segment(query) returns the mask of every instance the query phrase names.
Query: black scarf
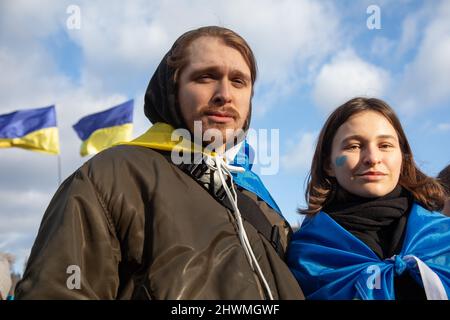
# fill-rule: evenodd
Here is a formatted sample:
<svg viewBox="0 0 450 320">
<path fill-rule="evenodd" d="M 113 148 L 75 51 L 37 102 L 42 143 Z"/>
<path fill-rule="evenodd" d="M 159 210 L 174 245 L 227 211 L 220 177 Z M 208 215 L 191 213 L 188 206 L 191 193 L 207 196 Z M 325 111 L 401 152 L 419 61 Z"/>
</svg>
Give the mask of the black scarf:
<svg viewBox="0 0 450 320">
<path fill-rule="evenodd" d="M 157 68 L 150 81 L 146 91 L 144 101 L 145 101 L 144 108 L 145 115 L 152 123 L 163 122 L 170 124 L 175 128 L 186 128 L 177 101 L 177 92 L 176 85 L 174 81 L 175 68 L 168 66 L 167 60 L 171 53 L 172 49 L 164 56 Z"/>
<path fill-rule="evenodd" d="M 367 198 L 361 197 L 351 194 L 339 186 L 330 203 L 325 206 L 324 211 L 328 214 L 338 223 L 348 231 L 368 245 L 381 259 L 389 258 L 400 251 L 403 240 L 403 236 L 408 216 L 412 202 L 412 197 L 408 191 L 398 185 L 393 191 L 383 197 L 373 198 Z"/>
</svg>

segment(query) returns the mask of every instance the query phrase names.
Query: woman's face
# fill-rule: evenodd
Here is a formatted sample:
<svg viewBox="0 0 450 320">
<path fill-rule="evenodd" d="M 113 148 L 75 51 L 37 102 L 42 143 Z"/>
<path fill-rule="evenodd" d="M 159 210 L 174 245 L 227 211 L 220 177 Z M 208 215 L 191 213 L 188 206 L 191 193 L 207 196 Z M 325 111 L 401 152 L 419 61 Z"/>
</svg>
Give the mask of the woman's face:
<svg viewBox="0 0 450 320">
<path fill-rule="evenodd" d="M 393 190 L 398 183 L 402 164 L 402 155 L 396 131 L 390 123 L 382 114 L 372 111 L 363 111 L 352 116 L 338 129 L 332 143 L 332 149 L 330 161 L 326 170 L 329 175 L 336 178 L 340 186 L 349 192 L 356 195 L 369 198 L 384 196 Z"/>
</svg>

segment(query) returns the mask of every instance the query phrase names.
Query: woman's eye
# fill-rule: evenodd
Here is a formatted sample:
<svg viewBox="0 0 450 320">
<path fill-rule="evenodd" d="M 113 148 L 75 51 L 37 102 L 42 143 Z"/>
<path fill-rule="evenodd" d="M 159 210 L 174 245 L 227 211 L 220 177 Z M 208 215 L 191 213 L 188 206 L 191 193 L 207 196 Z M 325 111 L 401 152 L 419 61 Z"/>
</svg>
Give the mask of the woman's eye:
<svg viewBox="0 0 450 320">
<path fill-rule="evenodd" d="M 353 144 L 348 146 L 344 149 L 349 150 L 356 150 L 360 148 L 360 145 L 356 144 Z"/>
<path fill-rule="evenodd" d="M 384 149 L 388 149 L 393 147 L 393 145 L 388 143 L 383 143 L 385 144 L 381 144 L 380 147 L 380 148 Z"/>
</svg>

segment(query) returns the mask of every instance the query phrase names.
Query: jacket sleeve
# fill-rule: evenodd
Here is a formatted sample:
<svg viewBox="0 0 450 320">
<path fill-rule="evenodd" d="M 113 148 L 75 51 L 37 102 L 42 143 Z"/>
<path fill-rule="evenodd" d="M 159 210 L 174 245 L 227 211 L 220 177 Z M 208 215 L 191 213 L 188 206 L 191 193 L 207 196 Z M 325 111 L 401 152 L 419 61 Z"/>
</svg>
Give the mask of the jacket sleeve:
<svg viewBox="0 0 450 320">
<path fill-rule="evenodd" d="M 120 245 L 116 236 L 111 216 L 88 175 L 86 165 L 77 171 L 62 184 L 54 196 L 45 213 L 36 239 L 31 252 L 23 278 L 18 284 L 16 291 L 16 299 L 112 299 L 116 298 L 119 283 L 118 266 L 120 259 Z"/>
</svg>

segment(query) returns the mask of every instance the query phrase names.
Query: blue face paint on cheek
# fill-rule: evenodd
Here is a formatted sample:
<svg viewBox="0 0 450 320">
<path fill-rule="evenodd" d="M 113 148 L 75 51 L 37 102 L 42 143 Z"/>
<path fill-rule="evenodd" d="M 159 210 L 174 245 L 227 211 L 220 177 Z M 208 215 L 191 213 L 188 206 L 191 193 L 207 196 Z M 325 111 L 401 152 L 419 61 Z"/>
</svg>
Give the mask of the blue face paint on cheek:
<svg viewBox="0 0 450 320">
<path fill-rule="evenodd" d="M 345 156 L 340 156 L 335 159 L 335 163 L 337 167 L 339 167 L 343 166 L 347 159 L 347 156 L 343 155 Z"/>
</svg>

